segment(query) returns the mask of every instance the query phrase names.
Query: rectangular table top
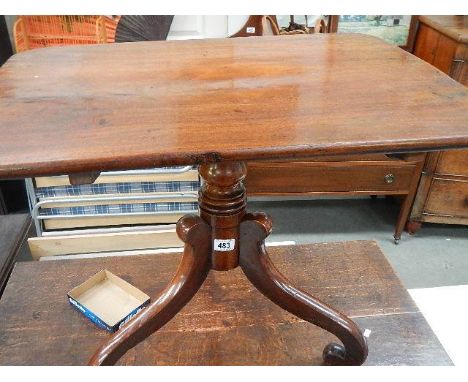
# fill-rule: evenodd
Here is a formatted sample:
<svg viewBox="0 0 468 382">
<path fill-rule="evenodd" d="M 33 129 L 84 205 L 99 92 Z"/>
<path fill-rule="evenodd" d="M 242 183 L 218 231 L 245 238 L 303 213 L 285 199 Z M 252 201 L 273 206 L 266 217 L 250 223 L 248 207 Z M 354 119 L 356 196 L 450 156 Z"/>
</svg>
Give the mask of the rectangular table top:
<svg viewBox="0 0 468 382">
<path fill-rule="evenodd" d="M 370 36 L 351 34 L 321 34 L 312 36 L 294 36 L 147 42 L 44 48 L 14 55 L 0 70 L 0 178 L 203 163 L 224 160 L 246 160 L 300 158 L 321 155 L 421 151 L 468 146 L 468 90 L 433 67 L 397 47 Z"/>
<path fill-rule="evenodd" d="M 171 321 L 160 330 L 128 352 L 118 363 L 126 365 L 320 365 L 322 349 L 334 336 L 286 312 L 267 299 L 248 282 L 241 270 L 237 268 L 228 272 L 211 272 L 206 281 L 192 301 Z M 296 285 L 353 318 L 362 329 L 369 329 L 369 357 L 364 365 L 450 365 L 451 361 L 417 307 L 400 282 L 375 242 L 357 241 L 294 246 L 270 247 L 271 257 L 278 268 Z M 49 261 L 17 263 L 0 303 L 0 365 L 81 365 L 86 363 L 94 352 L 110 334 L 96 327 L 68 304 L 66 292 L 103 268 L 123 278 L 154 298 L 174 274 L 181 254 L 111 257 L 94 259 Z"/>
</svg>

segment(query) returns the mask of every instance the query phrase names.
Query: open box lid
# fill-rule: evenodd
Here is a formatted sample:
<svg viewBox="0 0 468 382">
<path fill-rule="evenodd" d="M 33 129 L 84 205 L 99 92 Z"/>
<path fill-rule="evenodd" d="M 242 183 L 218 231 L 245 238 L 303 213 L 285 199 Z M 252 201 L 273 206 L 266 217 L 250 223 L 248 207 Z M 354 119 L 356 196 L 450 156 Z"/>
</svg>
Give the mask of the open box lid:
<svg viewBox="0 0 468 382">
<path fill-rule="evenodd" d="M 102 270 L 84 282 L 71 290 L 68 294 L 71 303 L 79 309 L 84 314 L 101 326 L 103 323 L 107 330 L 114 330 L 118 328 L 119 324 L 133 316 L 140 308 L 149 302 L 150 297 L 132 285 L 117 276 L 106 270 Z M 100 322 L 96 322 L 91 315 L 95 315 Z"/>
</svg>

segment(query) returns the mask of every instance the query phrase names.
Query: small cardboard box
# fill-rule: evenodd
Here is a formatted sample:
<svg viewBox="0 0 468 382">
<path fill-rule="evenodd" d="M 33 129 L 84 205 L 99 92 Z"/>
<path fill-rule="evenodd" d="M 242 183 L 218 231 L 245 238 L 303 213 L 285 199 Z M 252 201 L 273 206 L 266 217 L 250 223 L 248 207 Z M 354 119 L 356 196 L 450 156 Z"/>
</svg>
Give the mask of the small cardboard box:
<svg viewBox="0 0 468 382">
<path fill-rule="evenodd" d="M 69 303 L 99 327 L 109 331 L 114 332 L 127 322 L 150 302 L 150 297 L 138 289 L 127 282 L 106 270 L 102 270 L 72 290 L 68 294 Z"/>
</svg>

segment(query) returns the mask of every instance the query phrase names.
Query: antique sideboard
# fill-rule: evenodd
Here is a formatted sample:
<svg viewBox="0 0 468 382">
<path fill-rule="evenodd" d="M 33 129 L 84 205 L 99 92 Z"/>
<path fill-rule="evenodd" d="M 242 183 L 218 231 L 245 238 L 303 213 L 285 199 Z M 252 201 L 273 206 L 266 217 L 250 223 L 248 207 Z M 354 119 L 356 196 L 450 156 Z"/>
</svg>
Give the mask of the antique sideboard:
<svg viewBox="0 0 468 382">
<path fill-rule="evenodd" d="M 421 226 L 422 222 L 453 224 L 468 224 L 468 150 L 444 152 L 433 152 L 428 154 L 426 160 L 407 227 L 409 233 L 415 233 Z M 414 50 L 415 55 L 433 65 L 467 87 L 468 85 L 468 16 L 419 16 L 419 23 Z M 468 130 L 468 120 L 465 126 Z"/>
</svg>

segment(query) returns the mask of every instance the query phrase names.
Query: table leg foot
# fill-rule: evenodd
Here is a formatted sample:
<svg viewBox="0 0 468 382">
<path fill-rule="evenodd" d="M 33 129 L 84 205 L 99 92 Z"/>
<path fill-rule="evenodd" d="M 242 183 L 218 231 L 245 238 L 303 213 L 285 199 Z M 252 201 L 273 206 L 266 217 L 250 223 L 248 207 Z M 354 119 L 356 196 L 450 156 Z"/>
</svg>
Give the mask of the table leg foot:
<svg viewBox="0 0 468 382">
<path fill-rule="evenodd" d="M 246 214 L 241 225 L 240 254 L 240 266 L 251 283 L 270 300 L 291 313 L 322 328 L 335 335 L 342 341 L 343 345 L 332 343 L 326 346 L 323 352 L 324 363 L 328 365 L 361 365 L 366 359 L 368 351 L 366 340 L 358 326 L 348 317 L 336 311 L 312 296 L 294 287 L 274 266 L 269 257 L 264 244 L 264 240 L 271 231 L 272 223 L 268 216 L 264 214 L 259 213 L 255 214 Z"/>
<path fill-rule="evenodd" d="M 211 266 L 210 262 L 211 250 L 211 227 L 199 217 L 194 215 L 186 215 L 177 223 L 177 232 L 179 236 L 185 243 L 185 247 L 181 262 L 174 277 L 167 286 L 154 300 L 151 304 L 115 333 L 111 337 L 94 355 L 89 362 L 89 365 L 113 365 L 130 349 L 159 329 L 169 321 L 191 300 L 205 280 Z"/>
<path fill-rule="evenodd" d="M 406 229 L 409 234 L 412 235 L 416 234 L 416 232 L 420 230 L 422 226 L 422 223 L 417 221 L 413 221 L 411 220 L 406 223 Z"/>
</svg>

